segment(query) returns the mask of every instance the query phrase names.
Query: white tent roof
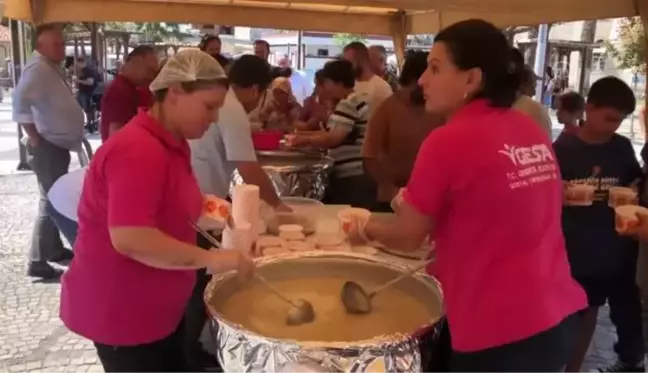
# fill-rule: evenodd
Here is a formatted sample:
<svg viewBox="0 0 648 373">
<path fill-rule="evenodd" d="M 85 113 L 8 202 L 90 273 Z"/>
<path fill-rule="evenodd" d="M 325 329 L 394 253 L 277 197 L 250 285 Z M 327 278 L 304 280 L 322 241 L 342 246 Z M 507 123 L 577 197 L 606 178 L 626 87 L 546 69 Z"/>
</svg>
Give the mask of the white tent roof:
<svg viewBox="0 0 648 373">
<path fill-rule="evenodd" d="M 402 32 L 411 34 L 422 33 L 434 33 L 443 27 L 466 18 L 483 18 L 500 26 L 529 25 L 552 22 L 640 15 L 640 8 L 648 8 L 648 0 L 253 0 L 28 0 L 5 0 L 5 15 L 11 18 L 34 22 L 91 21 L 105 21 L 166 22 L 220 24 L 269 28 L 394 35 L 394 26 Z"/>
</svg>

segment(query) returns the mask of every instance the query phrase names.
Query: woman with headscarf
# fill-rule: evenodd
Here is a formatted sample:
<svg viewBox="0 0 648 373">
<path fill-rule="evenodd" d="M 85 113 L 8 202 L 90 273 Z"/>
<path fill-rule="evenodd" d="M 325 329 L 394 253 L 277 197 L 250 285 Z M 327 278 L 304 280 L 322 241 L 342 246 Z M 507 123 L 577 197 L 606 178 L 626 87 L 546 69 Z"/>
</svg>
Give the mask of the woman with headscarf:
<svg viewBox="0 0 648 373">
<path fill-rule="evenodd" d="M 98 150 L 86 174 L 78 213 L 79 225 L 75 248 L 75 257 L 62 281 L 60 314 L 65 325 L 72 331 L 93 341 L 106 372 L 169 371 L 186 371 L 182 345 L 182 317 L 194 286 L 196 268 L 206 268 L 213 273 L 236 269 L 243 274 L 248 274 L 254 265 L 242 250 L 209 251 L 196 247 L 196 234 L 190 223 L 197 221 L 203 210 L 203 198 L 192 172 L 187 139 L 200 138 L 213 121 L 224 100 L 228 85 L 224 71 L 212 57 L 198 50 L 186 50 L 171 58 L 150 86 L 156 100 L 149 111 L 142 111 Z"/>
<path fill-rule="evenodd" d="M 284 77 L 279 77 L 274 79 L 271 85 L 265 105 L 259 110 L 258 119 L 263 124 L 265 129 L 270 130 L 277 130 L 285 133 L 290 132 L 294 129 L 293 124 L 298 119 L 301 112 L 301 107 L 296 101 L 293 95 L 289 79 Z"/>
<path fill-rule="evenodd" d="M 586 294 L 571 276 L 561 229 L 562 183 L 549 138 L 532 119 L 510 108 L 518 94 L 519 76 L 511 64 L 511 52 L 506 37 L 496 26 L 481 20 L 467 20 L 449 26 L 436 35 L 428 59 L 428 67 L 419 81 L 423 89 L 427 110 L 448 117 L 445 125 L 431 132 L 422 144 L 396 216 L 357 219 L 350 232 L 352 241 L 379 241 L 388 247 L 417 250 L 428 235 L 435 240 L 435 260 L 426 270 L 438 278 L 442 286 L 452 346 L 451 371 L 562 371 L 568 361 L 579 330 L 578 312 L 587 306 Z"/>
</svg>

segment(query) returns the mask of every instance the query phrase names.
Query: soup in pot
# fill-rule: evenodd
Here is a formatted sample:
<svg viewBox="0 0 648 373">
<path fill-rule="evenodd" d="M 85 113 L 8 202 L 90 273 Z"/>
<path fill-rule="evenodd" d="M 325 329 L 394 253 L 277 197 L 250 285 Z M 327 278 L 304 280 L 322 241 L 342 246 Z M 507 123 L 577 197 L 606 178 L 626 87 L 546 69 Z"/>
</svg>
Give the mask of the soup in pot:
<svg viewBox="0 0 648 373">
<path fill-rule="evenodd" d="M 226 320 L 239 324 L 248 329 L 266 337 L 307 341 L 338 342 L 366 340 L 380 336 L 398 333 L 412 333 L 420 327 L 436 319 L 441 313 L 441 309 L 435 310 L 423 302 L 434 302 L 430 299 L 418 299 L 395 286 L 388 288 L 375 295 L 372 301 L 373 309 L 371 313 L 363 315 L 347 314 L 340 297 L 343 284 L 349 279 L 338 277 L 313 277 L 299 279 L 275 281 L 272 282 L 283 294 L 292 299 L 304 299 L 311 302 L 315 312 L 315 322 L 294 326 L 286 326 L 286 317 L 290 307 L 260 282 L 253 282 L 233 294 L 219 306 L 219 311 Z M 379 284 L 361 282 L 363 286 L 369 290 Z"/>
</svg>

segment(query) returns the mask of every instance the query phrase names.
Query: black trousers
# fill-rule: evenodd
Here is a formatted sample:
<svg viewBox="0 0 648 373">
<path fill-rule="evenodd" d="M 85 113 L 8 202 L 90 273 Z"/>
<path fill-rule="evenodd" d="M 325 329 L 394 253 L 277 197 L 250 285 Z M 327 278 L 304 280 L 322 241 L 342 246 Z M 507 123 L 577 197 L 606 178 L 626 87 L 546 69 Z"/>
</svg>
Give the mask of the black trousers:
<svg viewBox="0 0 648 373">
<path fill-rule="evenodd" d="M 132 346 L 111 346 L 98 343 L 94 343 L 100 360 L 106 372 L 183 372 L 188 371 L 186 366 L 182 348 L 182 337 L 184 326 L 182 322 L 173 333 L 165 338 L 155 342 L 147 344 Z"/>
<path fill-rule="evenodd" d="M 558 372 L 563 371 L 572 354 L 578 336 L 580 324 L 580 316 L 576 313 L 566 318 L 555 327 L 520 341 L 489 349 L 468 353 L 453 352 L 451 360 L 451 370 L 458 372 Z"/>
<path fill-rule="evenodd" d="M 71 161 L 70 151 L 43 139 L 37 147 L 27 146 L 27 150 L 30 156 L 30 165 L 36 176 L 40 192 L 38 215 L 33 230 L 31 244 L 29 252 L 29 262 L 43 262 L 57 258 L 63 253 L 64 247 L 60 237 L 59 231 L 48 213 L 48 207 L 49 203 L 47 194 L 52 186 L 59 178 L 67 173 Z"/>
<path fill-rule="evenodd" d="M 190 371 L 222 371 L 216 357 L 208 353 L 204 350 L 200 339 L 203 328 L 208 319 L 208 315 L 206 309 L 203 298 L 204 292 L 207 285 L 211 278 L 204 269 L 197 271 L 196 278 L 196 284 L 192 295 L 185 311 L 184 324 L 183 349 L 186 359 L 186 363 Z M 210 249 L 212 245 L 203 237 L 199 234 L 197 237 L 197 245 L 202 248 L 206 249 Z"/>
<path fill-rule="evenodd" d="M 632 365 L 641 363 L 644 358 L 644 342 L 642 330 L 642 309 L 640 291 L 636 282 L 636 265 L 616 275 L 598 278 L 583 278 L 575 277 L 587 294 L 590 307 L 599 307 L 608 302 L 610 310 L 610 318 L 617 331 L 617 341 L 614 345 L 614 350 L 617 354 L 620 361 L 627 364 Z"/>
</svg>

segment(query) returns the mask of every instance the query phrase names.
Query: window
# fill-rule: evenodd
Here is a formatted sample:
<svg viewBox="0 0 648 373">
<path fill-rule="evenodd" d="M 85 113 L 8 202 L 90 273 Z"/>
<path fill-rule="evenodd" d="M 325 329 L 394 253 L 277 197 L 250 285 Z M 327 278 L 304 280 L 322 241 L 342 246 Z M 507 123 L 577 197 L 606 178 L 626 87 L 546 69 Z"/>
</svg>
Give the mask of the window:
<svg viewBox="0 0 648 373">
<path fill-rule="evenodd" d="M 606 67 L 607 54 L 599 52 L 600 53 L 594 52 L 592 56 L 592 69 L 596 71 L 604 71 Z"/>
<path fill-rule="evenodd" d="M 320 57 L 328 57 L 329 55 L 329 50 L 327 49 L 317 49 L 317 56 Z"/>
</svg>

